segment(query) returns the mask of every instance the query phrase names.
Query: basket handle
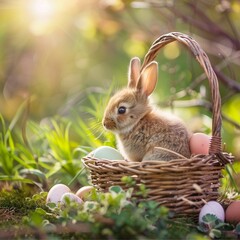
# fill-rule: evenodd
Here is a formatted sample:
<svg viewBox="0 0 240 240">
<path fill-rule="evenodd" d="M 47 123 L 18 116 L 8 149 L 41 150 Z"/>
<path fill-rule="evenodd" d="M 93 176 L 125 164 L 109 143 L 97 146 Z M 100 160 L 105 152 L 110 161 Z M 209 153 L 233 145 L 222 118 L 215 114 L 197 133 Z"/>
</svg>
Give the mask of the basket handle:
<svg viewBox="0 0 240 240">
<path fill-rule="evenodd" d="M 222 125 L 221 108 L 221 99 L 219 91 L 218 80 L 216 75 L 212 67 L 208 57 L 197 42 L 191 37 L 185 34 L 177 32 L 170 32 L 172 33 L 165 34 L 156 39 L 145 56 L 144 61 L 141 67 L 141 72 L 145 66 L 155 59 L 159 50 L 166 45 L 172 42 L 177 41 L 187 46 L 196 58 L 204 70 L 209 81 L 212 99 L 212 136 L 209 148 L 209 154 L 217 154 L 222 152 L 221 126 Z"/>
</svg>

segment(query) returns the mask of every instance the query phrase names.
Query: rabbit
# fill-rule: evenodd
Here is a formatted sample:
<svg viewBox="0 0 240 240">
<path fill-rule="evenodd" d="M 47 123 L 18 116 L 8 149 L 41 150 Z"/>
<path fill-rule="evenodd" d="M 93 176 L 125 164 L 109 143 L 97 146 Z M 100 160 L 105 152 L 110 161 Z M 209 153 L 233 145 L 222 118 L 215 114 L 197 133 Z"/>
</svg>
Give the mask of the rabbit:
<svg viewBox="0 0 240 240">
<path fill-rule="evenodd" d="M 176 158 L 180 155 L 189 158 L 191 154 L 189 144 L 190 137 L 191 135 L 181 120 L 175 116 L 164 113 L 152 106 L 149 101 L 149 97 L 155 88 L 158 76 L 158 63 L 154 61 L 151 62 L 140 72 L 141 66 L 140 59 L 136 57 L 131 60 L 129 66 L 128 83 L 127 87 L 117 92 L 111 97 L 105 110 L 102 122 L 105 129 L 115 133 L 117 142 L 118 148 L 122 155 L 128 160 L 138 162 L 152 160 L 159 160 L 168 161 Z"/>
</svg>

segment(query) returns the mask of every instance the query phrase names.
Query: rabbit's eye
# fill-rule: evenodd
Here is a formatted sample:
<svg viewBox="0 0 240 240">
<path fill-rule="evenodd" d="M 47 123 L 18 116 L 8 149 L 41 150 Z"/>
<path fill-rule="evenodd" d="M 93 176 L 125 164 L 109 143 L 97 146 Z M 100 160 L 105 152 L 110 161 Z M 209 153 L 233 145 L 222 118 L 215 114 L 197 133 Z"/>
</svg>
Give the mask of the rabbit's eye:
<svg viewBox="0 0 240 240">
<path fill-rule="evenodd" d="M 124 114 L 126 111 L 126 107 L 122 106 L 121 105 L 118 109 L 118 114 Z"/>
</svg>

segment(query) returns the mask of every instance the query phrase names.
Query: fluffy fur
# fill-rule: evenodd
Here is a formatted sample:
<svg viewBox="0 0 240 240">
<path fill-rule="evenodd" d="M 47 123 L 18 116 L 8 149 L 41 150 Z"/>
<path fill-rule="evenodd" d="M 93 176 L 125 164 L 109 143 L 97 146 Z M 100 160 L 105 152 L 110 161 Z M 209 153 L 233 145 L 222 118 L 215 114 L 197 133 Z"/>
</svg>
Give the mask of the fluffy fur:
<svg viewBox="0 0 240 240">
<path fill-rule="evenodd" d="M 113 131 L 116 135 L 119 149 L 126 159 L 133 161 L 158 160 L 170 160 L 178 157 L 173 152 L 180 154 L 186 157 L 190 157 L 189 141 L 190 135 L 188 131 L 180 119 L 172 115 L 168 115 L 159 111 L 154 109 L 150 103 L 148 97 L 153 91 L 157 82 L 157 75 L 158 67 L 156 62 L 152 62 L 148 65 L 140 73 L 140 61 L 137 57 L 131 60 L 129 68 L 129 74 L 128 87 L 116 93 L 110 100 L 104 114 L 103 123 L 104 127 L 108 130 Z M 123 113 L 119 113 L 118 108 L 123 107 L 127 110 Z"/>
</svg>

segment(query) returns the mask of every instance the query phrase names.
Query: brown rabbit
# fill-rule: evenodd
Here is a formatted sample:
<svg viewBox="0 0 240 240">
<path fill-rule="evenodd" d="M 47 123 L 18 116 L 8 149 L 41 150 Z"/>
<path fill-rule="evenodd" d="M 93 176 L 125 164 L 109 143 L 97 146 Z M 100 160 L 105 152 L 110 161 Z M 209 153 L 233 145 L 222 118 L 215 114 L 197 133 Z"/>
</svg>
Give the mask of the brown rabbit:
<svg viewBox="0 0 240 240">
<path fill-rule="evenodd" d="M 130 63 L 129 72 L 128 87 L 116 93 L 110 100 L 104 114 L 103 123 L 104 127 L 116 134 L 119 149 L 125 158 L 132 161 L 157 160 L 165 160 L 165 161 L 178 158 L 175 152 L 188 158 L 190 157 L 189 141 L 190 135 L 183 123 L 177 117 L 163 113 L 153 107 L 149 102 L 149 96 L 153 91 L 156 85 L 158 76 L 158 64 L 154 61 L 150 63 L 140 72 L 140 60 L 137 58 L 133 58 Z"/>
</svg>

